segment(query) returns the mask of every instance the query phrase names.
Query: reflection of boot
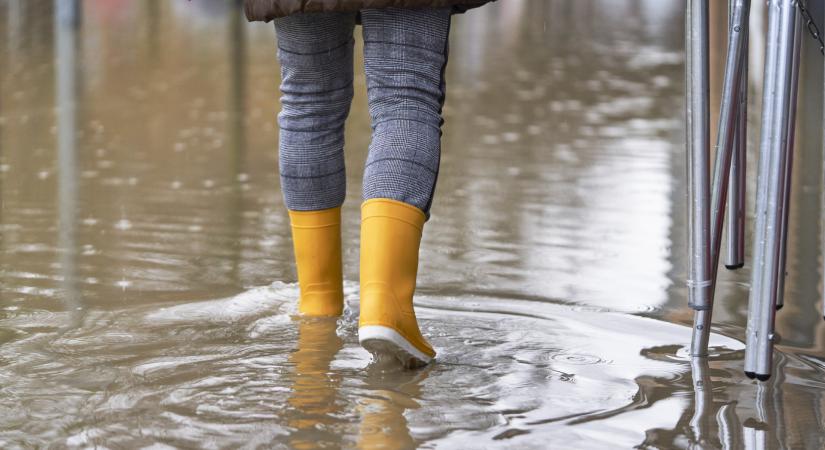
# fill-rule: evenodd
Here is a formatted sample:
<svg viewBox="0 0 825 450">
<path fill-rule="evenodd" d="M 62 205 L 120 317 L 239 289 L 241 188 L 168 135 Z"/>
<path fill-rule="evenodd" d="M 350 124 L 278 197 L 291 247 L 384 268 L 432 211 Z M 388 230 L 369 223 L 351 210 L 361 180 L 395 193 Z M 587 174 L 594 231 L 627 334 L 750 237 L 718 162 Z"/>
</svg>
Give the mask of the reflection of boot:
<svg viewBox="0 0 825 450">
<path fill-rule="evenodd" d="M 422 384 L 427 379 L 431 367 L 416 371 L 409 371 L 398 368 L 392 370 L 383 365 L 369 365 L 366 370 L 365 383 L 363 387 L 368 393 L 362 397 L 356 410 L 361 420 L 358 433 L 357 449 L 412 449 L 418 447 L 410 432 L 406 414 L 422 407 L 417 400 L 421 398 Z"/>
<path fill-rule="evenodd" d="M 358 407 L 358 411 L 361 416 L 361 423 L 359 428 L 357 448 L 366 450 L 375 449 L 412 449 L 417 447 L 410 434 L 406 418 L 404 416 L 405 408 L 395 404 L 391 401 L 373 398 L 365 398 Z"/>
<path fill-rule="evenodd" d="M 289 438 L 291 448 L 317 448 L 318 439 L 325 436 L 319 436 L 319 430 L 335 423 L 338 408 L 335 401 L 340 380 L 329 376 L 331 362 L 343 346 L 343 340 L 336 334 L 337 322 L 331 319 L 313 319 L 311 320 L 299 320 L 297 350 L 290 355 L 289 360 L 294 367 L 292 390 L 288 399 L 288 404 L 295 409 L 288 418 L 289 426 L 297 430 Z M 336 441 L 335 435 L 329 435 L 327 440 Z"/>
<path fill-rule="evenodd" d="M 420 332 L 412 304 L 416 281 L 419 247 L 425 216 L 421 210 L 402 202 L 388 199 L 371 199 L 362 204 L 359 341 L 364 348 L 376 355 L 389 354 L 399 359 L 405 367 L 417 367 L 429 363 L 435 356 L 435 352 Z"/>
<path fill-rule="evenodd" d="M 299 310 L 303 314 L 310 316 L 339 316 L 343 309 L 343 293 L 341 248 L 340 207 L 317 211 L 289 211 L 300 290 Z"/>
</svg>

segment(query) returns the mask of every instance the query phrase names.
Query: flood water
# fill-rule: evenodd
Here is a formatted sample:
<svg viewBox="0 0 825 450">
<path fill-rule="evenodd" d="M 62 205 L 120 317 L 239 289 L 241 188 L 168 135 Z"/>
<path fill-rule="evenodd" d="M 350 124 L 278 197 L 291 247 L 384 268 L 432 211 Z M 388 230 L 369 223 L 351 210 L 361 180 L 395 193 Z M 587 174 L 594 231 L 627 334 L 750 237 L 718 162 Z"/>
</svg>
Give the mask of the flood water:
<svg viewBox="0 0 825 450">
<path fill-rule="evenodd" d="M 339 321 L 297 318 L 297 288 L 288 223 L 277 177 L 278 70 L 272 25 L 248 23 L 226 0 L 128 1 L 85 0 L 76 23 L 44 0 L 0 0 L 0 447 L 203 448 L 675 448 L 825 448 L 825 326 L 820 308 L 822 256 L 820 252 L 822 56 L 805 40 L 785 307 L 777 316 L 778 347 L 773 377 L 765 384 L 747 379 L 742 372 L 750 258 L 742 271 L 720 271 L 711 358 L 693 362 L 687 357 L 692 311 L 687 307 L 683 2 L 651 0 L 503 0 L 453 19 L 443 158 L 432 218 L 425 228 L 416 304 L 422 328 L 439 352 L 437 362 L 424 370 L 408 371 L 376 366 L 357 342 L 360 179 L 370 136 L 363 75 L 359 75 L 347 135 L 348 198 L 343 211 L 347 310 Z M 759 104 L 765 7 L 754 1 L 750 91 Z M 713 2 L 713 63 L 724 58 L 724 2 Z M 759 110 L 751 108 L 749 166 L 755 175 Z M 749 212 L 753 215 L 753 180 L 749 181 Z"/>
</svg>

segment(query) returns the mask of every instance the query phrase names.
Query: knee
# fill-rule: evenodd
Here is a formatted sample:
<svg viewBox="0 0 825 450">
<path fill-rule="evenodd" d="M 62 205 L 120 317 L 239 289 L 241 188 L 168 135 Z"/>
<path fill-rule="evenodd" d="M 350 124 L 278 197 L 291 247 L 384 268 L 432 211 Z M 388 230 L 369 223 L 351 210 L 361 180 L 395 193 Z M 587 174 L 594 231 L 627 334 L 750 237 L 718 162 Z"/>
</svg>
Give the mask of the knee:
<svg viewBox="0 0 825 450">
<path fill-rule="evenodd" d="M 314 89 L 299 91 L 290 91 L 289 87 L 282 89 L 281 104 L 281 111 L 278 117 L 279 125 L 282 131 L 311 132 L 342 132 L 344 124 L 348 115 L 353 95 L 353 88 L 351 81 L 347 84 L 326 90 L 320 86 Z"/>
<path fill-rule="evenodd" d="M 288 29 L 279 29 L 279 42 L 278 57 L 281 68 L 281 112 L 279 116 L 279 122 L 282 128 L 303 131 L 328 130 L 342 127 L 348 114 L 353 94 L 353 70 L 352 66 L 353 42 L 351 32 L 343 32 L 329 36 L 322 33 L 317 36 L 291 36 Z"/>
<path fill-rule="evenodd" d="M 353 81 L 351 55 L 352 49 L 351 40 L 346 46 L 331 54 L 314 55 L 285 54 L 279 49 L 281 65 L 281 112 L 279 120 L 282 127 L 302 130 L 319 126 L 325 128 L 342 126 L 348 113 L 353 95 Z"/>
<path fill-rule="evenodd" d="M 414 160 L 418 165 L 436 171 L 440 160 L 441 140 L 441 133 L 438 128 L 413 120 L 402 119 L 389 121 L 379 124 L 374 130 L 367 160 L 368 165 L 379 159 L 399 159 Z"/>
<path fill-rule="evenodd" d="M 371 10 L 363 12 L 364 32 L 364 60 L 371 116 L 374 124 L 393 119 L 412 119 L 439 127 L 441 120 L 441 110 L 445 93 L 444 74 L 447 62 L 447 41 L 450 17 L 449 9 L 439 10 L 428 9 L 420 10 Z"/>
<path fill-rule="evenodd" d="M 369 108 L 373 126 L 391 120 L 414 120 L 440 129 L 442 116 L 442 106 L 444 98 L 444 85 L 440 72 L 428 73 L 401 67 L 384 67 L 379 70 L 375 68 L 368 68 L 368 88 Z"/>
</svg>

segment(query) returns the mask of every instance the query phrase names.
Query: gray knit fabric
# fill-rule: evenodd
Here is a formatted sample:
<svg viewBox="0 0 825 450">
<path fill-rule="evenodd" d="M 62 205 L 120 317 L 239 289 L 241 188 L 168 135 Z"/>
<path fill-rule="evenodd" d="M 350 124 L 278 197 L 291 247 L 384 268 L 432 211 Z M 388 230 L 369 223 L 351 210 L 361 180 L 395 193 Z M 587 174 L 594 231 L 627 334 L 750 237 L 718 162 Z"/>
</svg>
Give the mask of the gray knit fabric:
<svg viewBox="0 0 825 450">
<path fill-rule="evenodd" d="M 384 9 L 360 11 L 363 28 L 365 69 L 373 134 L 363 180 L 363 198 L 390 198 L 410 204 L 429 214 L 439 168 L 441 113 L 444 96 L 444 69 L 446 65 L 450 9 Z M 282 75 L 282 110 L 279 116 L 281 182 L 287 208 L 293 210 L 318 210 L 340 206 L 345 198 L 344 143 L 344 125 L 352 98 L 354 13 L 298 14 L 275 20 Z"/>
</svg>

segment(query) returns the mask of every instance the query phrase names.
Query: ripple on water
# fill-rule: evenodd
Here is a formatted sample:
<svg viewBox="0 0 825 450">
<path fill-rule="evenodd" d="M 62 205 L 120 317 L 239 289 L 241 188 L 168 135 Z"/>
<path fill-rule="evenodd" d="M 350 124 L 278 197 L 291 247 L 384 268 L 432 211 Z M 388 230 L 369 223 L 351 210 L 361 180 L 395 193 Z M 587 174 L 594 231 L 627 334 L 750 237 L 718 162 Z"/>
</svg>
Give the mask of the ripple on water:
<svg viewBox="0 0 825 450">
<path fill-rule="evenodd" d="M 234 296 L 220 299 L 188 303 L 161 308 L 156 311 L 149 311 L 144 318 L 147 323 L 153 325 L 168 325 L 176 323 L 207 322 L 231 322 L 256 317 L 268 312 L 278 312 L 282 314 L 297 314 L 296 300 L 299 293 L 297 284 L 276 282 L 271 285 L 253 288 Z"/>
<path fill-rule="evenodd" d="M 556 354 L 551 357 L 554 361 L 574 365 L 587 365 L 606 364 L 610 364 L 611 360 L 606 360 L 594 355 L 583 353 L 575 353 L 563 352 L 565 353 Z"/>
<path fill-rule="evenodd" d="M 435 336 L 432 340 L 440 354 L 439 362 L 425 382 L 431 395 L 426 399 L 430 409 L 427 415 L 450 419 L 441 423 L 440 431 L 448 442 L 456 443 L 470 435 L 492 439 L 515 438 L 523 433 L 510 433 L 508 429 L 550 435 L 562 445 L 565 437 L 576 434 L 578 420 L 599 411 L 609 417 L 608 411 L 620 411 L 632 406 L 640 390 L 639 379 L 648 378 L 672 379 L 675 375 L 691 369 L 680 360 L 646 358 L 646 348 L 670 348 L 674 351 L 689 342 L 691 328 L 636 316 L 595 310 L 589 311 L 569 305 L 474 297 L 468 310 L 462 310 L 462 300 L 428 296 L 420 300 L 419 316 Z M 742 344 L 735 340 L 713 335 L 714 345 L 731 350 L 741 349 Z M 478 400 L 460 406 L 450 405 L 451 395 L 469 395 Z M 620 421 L 606 417 L 600 420 L 605 429 L 624 428 Z M 632 436 L 626 443 L 641 442 L 644 436 Z M 463 423 L 465 428 L 447 430 L 457 422 Z M 439 430 L 437 423 L 429 423 L 431 431 Z M 565 428 L 553 430 L 555 422 Z M 463 345 L 471 337 L 473 346 Z M 680 417 L 671 415 L 674 424 Z"/>
<path fill-rule="evenodd" d="M 85 443 L 101 439 L 132 447 L 170 433 L 179 436 L 174 445 L 191 446 L 208 439 L 239 446 L 262 427 L 270 430 L 262 442 L 298 445 L 302 442 L 323 442 L 340 447 L 342 436 L 377 445 L 434 443 L 456 449 L 472 438 L 484 442 L 534 442 L 535 438 L 554 446 L 579 441 L 584 434 L 591 443 L 605 436 L 604 442 L 629 447 L 645 439 L 639 432 L 627 431 L 627 421 L 651 407 L 657 423 L 676 424 L 685 408 L 683 396 L 652 405 L 647 390 L 661 379 L 689 390 L 690 367 L 682 351 L 689 342 L 691 328 L 647 318 L 600 310 L 587 311 L 568 304 L 466 295 L 451 291 L 451 296 L 425 295 L 417 301 L 417 312 L 423 329 L 439 353 L 435 364 L 417 372 L 373 362 L 357 342 L 358 284 L 346 283 L 346 314 L 338 320 L 298 318 L 296 312 L 297 285 L 278 282 L 247 290 L 231 297 L 174 305 L 159 309 L 155 306 L 89 314 L 73 328 L 53 333 L 45 352 L 28 350 L 28 358 L 0 368 L 0 378 L 10 381 L 0 388 L 10 403 L 36 414 L 39 408 L 71 412 L 62 428 L 50 431 L 9 417 L 0 421 L 50 442 L 64 430 L 72 430 L 70 422 L 91 415 L 96 417 L 94 436 L 75 433 L 66 438 Z M 721 358 L 741 357 L 741 342 L 713 334 L 712 345 Z M 29 402 L 37 392 L 50 394 L 50 403 Z M 21 355 L 24 343 L 13 343 L 10 352 Z M 67 315 L 56 316 L 69 324 Z M 106 371 L 98 370 L 104 360 Z"/>
<path fill-rule="evenodd" d="M 31 309 L 15 306 L 0 309 L 0 326 L 14 328 L 19 330 L 34 329 L 43 329 L 56 328 L 63 325 L 64 314 L 59 314 L 52 311 L 41 309 Z"/>
<path fill-rule="evenodd" d="M 84 329 L 82 328 L 69 331 L 51 342 L 51 348 L 64 354 L 91 354 L 98 351 L 100 355 L 117 353 L 119 349 L 128 349 L 139 340 L 133 333 L 108 329 Z"/>
</svg>

